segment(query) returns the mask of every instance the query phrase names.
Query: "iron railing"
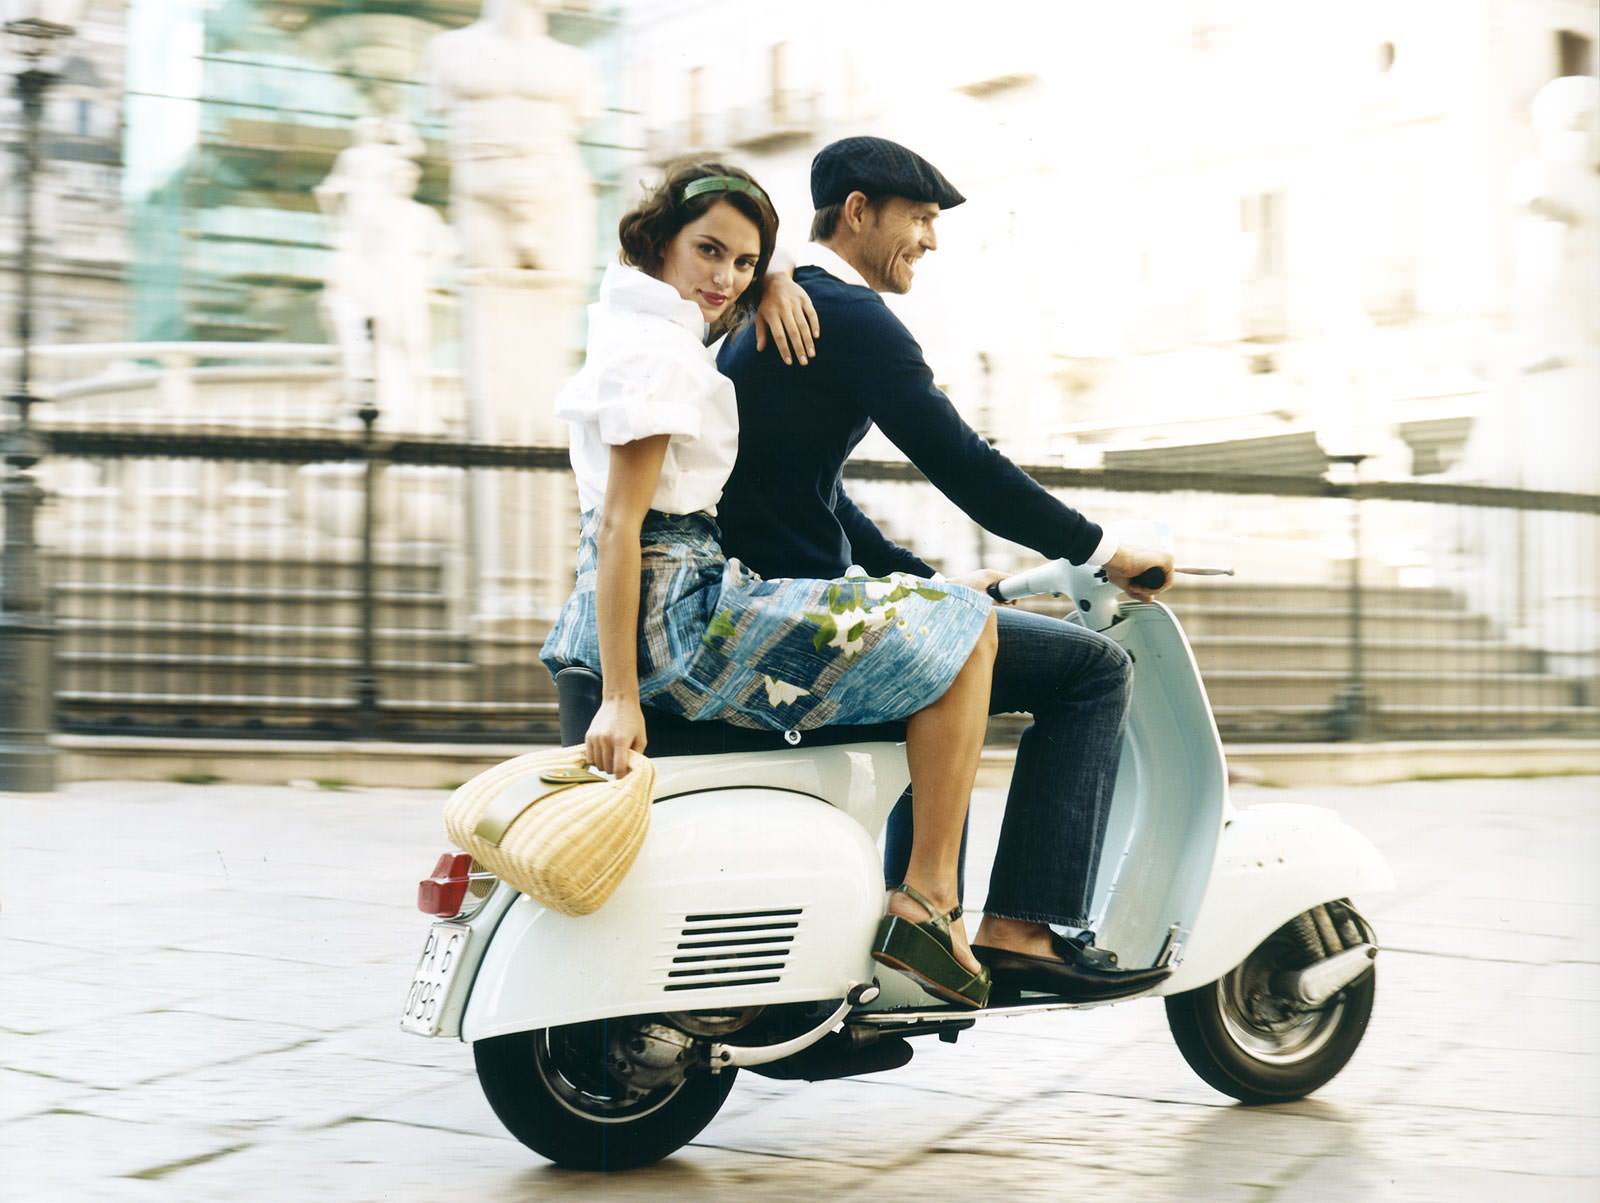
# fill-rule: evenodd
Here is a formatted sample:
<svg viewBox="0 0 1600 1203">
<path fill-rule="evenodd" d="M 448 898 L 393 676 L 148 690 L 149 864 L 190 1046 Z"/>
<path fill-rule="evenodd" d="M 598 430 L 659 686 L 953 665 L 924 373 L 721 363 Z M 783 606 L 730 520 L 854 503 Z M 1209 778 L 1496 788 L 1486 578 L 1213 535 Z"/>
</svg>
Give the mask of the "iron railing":
<svg viewBox="0 0 1600 1203">
<path fill-rule="evenodd" d="M 40 473 L 53 494 L 42 532 L 56 622 L 56 711 L 59 728 L 76 732 L 547 741 L 556 737 L 554 694 L 537 649 L 570 578 L 576 513 L 564 449 L 390 434 L 369 407 L 354 421 L 271 426 L 59 419 L 44 429 L 49 453 Z M 1225 738 L 1251 740 L 1600 735 L 1599 496 L 1410 482 L 1339 482 L 1310 476 L 1043 467 L 1027 471 L 1096 518 L 1165 517 L 1178 541 L 1181 559 L 1235 567 L 1238 576 L 1184 583 L 1167 595 L 1187 627 Z M 979 532 L 908 464 L 876 462 L 850 465 L 850 491 L 890 532 L 955 571 L 981 562 L 1018 567 L 1032 554 Z"/>
<path fill-rule="evenodd" d="M 1412 481 L 1337 481 L 1319 476 L 1131 469 L 1075 469 L 1044 465 L 1026 469 L 1070 503 L 1101 520 L 1156 519 L 1171 529 L 1181 564 L 1233 568 L 1233 577 L 1184 578 L 1164 597 L 1184 622 L 1225 739 L 1262 741 L 1531 736 L 1600 736 L 1600 495 Z M 859 465 L 851 491 L 870 514 L 886 516 L 895 535 L 938 550 L 941 564 L 957 569 L 984 561 L 1007 567 L 1028 562 L 1029 552 L 984 536 L 907 464 Z M 1066 604 L 1045 602 L 1039 608 L 1065 613 Z"/>
</svg>

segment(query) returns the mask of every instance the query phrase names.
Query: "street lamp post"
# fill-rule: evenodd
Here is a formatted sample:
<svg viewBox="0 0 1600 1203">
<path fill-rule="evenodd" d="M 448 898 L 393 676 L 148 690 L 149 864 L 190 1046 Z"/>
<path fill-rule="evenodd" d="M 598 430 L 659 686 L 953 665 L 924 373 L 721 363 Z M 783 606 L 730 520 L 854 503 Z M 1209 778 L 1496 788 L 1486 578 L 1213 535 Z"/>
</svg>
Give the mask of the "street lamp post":
<svg viewBox="0 0 1600 1203">
<path fill-rule="evenodd" d="M 1347 679 L 1335 700 L 1331 717 L 1331 734 L 1338 741 L 1366 740 L 1374 737 L 1377 720 L 1373 700 L 1366 686 L 1364 660 L 1361 499 L 1355 488 L 1359 483 L 1360 465 L 1371 456 L 1363 451 L 1328 455 L 1328 462 L 1347 466 L 1352 490 L 1350 517 L 1351 542 L 1347 597 Z"/>
<path fill-rule="evenodd" d="M 43 494 L 30 472 L 42 456 L 42 441 L 31 425 L 31 361 L 35 251 L 35 185 L 40 163 L 39 144 L 45 94 L 59 76 L 45 64 L 48 51 L 71 33 L 83 0 L 6 4 L 4 32 L 19 52 L 25 67 L 15 76 L 14 91 L 21 104 L 24 136 L 18 151 L 22 213 L 17 257 L 18 291 L 16 318 L 18 353 L 14 391 L 7 396 L 14 414 L 0 444 L 5 473 L 0 485 L 5 541 L 0 557 L 0 790 L 46 792 L 56 787 L 55 755 L 50 743 L 54 625 L 44 584 L 35 533 L 37 510 Z"/>
</svg>

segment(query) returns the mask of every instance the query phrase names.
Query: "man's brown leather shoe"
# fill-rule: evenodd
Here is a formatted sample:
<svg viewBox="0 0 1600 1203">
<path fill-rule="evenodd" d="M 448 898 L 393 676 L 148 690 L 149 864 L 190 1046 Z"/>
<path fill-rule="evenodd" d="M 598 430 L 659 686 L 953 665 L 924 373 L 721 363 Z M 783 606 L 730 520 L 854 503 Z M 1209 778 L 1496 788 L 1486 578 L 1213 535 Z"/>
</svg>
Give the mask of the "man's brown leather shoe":
<svg viewBox="0 0 1600 1203">
<path fill-rule="evenodd" d="M 982 944 L 971 945 L 975 957 L 990 969 L 992 981 L 991 1003 L 1012 998 L 1025 991 L 1048 994 L 1072 1001 L 1086 1002 L 1107 1001 L 1144 993 L 1172 974 L 1172 968 L 1115 969 L 1115 956 L 1084 941 L 1071 940 L 1052 931 L 1050 943 L 1061 959 L 1029 955 Z"/>
</svg>

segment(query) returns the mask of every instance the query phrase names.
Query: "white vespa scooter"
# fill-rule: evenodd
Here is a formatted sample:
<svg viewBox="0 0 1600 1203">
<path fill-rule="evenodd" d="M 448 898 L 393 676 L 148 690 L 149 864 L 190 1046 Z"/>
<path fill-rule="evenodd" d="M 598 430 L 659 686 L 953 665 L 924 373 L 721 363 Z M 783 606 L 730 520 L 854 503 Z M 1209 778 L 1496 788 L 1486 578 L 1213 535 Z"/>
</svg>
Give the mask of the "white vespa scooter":
<svg viewBox="0 0 1600 1203">
<path fill-rule="evenodd" d="M 652 719 L 648 748 L 658 772 L 651 828 L 637 862 L 614 896 L 594 915 L 567 918 L 477 871 L 465 854 L 447 854 L 419 890 L 419 908 L 436 916 L 401 1021 L 408 1032 L 471 1042 L 481 1084 L 494 1111 L 517 1138 L 558 1165 L 618 1170 L 654 1162 L 692 1140 L 718 1112 L 740 1067 L 775 1077 L 821 1080 L 900 1067 L 913 1055 L 906 1038 L 933 1034 L 949 1040 L 981 1019 L 1083 1005 L 1040 994 L 975 1012 L 941 1003 L 867 953 L 885 903 L 878 835 L 909 779 L 899 728 L 820 729 L 803 737 Z M 1186 1061 L 1212 1087 L 1250 1104 L 1298 1099 L 1345 1067 L 1363 1037 L 1374 1001 L 1376 944 L 1372 930 L 1348 898 L 1393 885 L 1380 853 L 1329 810 L 1293 804 L 1230 805 L 1222 747 L 1192 653 L 1174 615 L 1164 604 L 1122 604 L 1102 574 L 1058 560 L 1000 583 L 1006 599 L 1051 592 L 1076 598 L 1081 620 L 1121 643 L 1135 659 L 1132 705 L 1095 893 L 1096 945 L 1118 951 L 1121 967 L 1166 967 L 1172 972 L 1141 997 L 1164 996 L 1170 1029 Z M 561 676 L 563 743 L 579 743 L 600 697 L 595 675 L 570 669 Z"/>
</svg>

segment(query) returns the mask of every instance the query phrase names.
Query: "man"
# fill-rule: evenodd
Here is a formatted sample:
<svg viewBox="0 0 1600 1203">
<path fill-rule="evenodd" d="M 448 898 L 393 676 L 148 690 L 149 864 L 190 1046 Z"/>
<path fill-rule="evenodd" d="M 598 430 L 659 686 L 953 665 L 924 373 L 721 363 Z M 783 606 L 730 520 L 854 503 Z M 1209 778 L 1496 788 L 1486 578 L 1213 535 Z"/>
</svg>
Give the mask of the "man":
<svg viewBox="0 0 1600 1203">
<path fill-rule="evenodd" d="M 1171 571 L 1171 558 L 1159 550 L 1119 546 L 1098 525 L 1057 500 L 967 426 L 935 383 L 919 346 L 878 294 L 908 292 L 921 256 L 936 248 L 935 221 L 965 198 L 931 164 L 907 149 L 884 139 L 855 137 L 823 147 L 812 163 L 813 241 L 797 257 L 796 280 L 810 294 L 827 347 L 802 369 L 760 348 L 750 328 L 725 344 L 718 365 L 736 384 L 740 421 L 740 454 L 718 508 L 725 552 L 765 576 L 834 578 L 856 563 L 874 576 L 899 571 L 932 577 L 933 567 L 884 536 L 847 496 L 840 481 L 843 462 L 874 422 L 936 486 L 984 528 L 1047 556 L 1103 566 L 1110 579 L 1143 601 L 1155 595 L 1130 580 L 1152 566 Z M 1008 608 L 1001 610 L 990 712 L 1024 711 L 1035 718 L 1021 739 L 983 919 L 973 949 L 992 969 L 996 993 L 1034 990 L 1084 999 L 1114 998 L 1146 989 L 1169 971 L 1115 968 L 1115 955 L 1094 946 L 1089 926 L 1094 880 L 1111 801 L 1128 698 L 1130 661 L 1118 644 L 1082 627 Z M 886 867 L 890 882 L 901 880 L 909 847 L 910 810 L 904 798 L 891 821 Z M 982 570 L 954 580 L 982 589 L 1003 574 Z M 1063 939 L 1050 924 L 1081 931 L 1078 939 Z"/>
</svg>

